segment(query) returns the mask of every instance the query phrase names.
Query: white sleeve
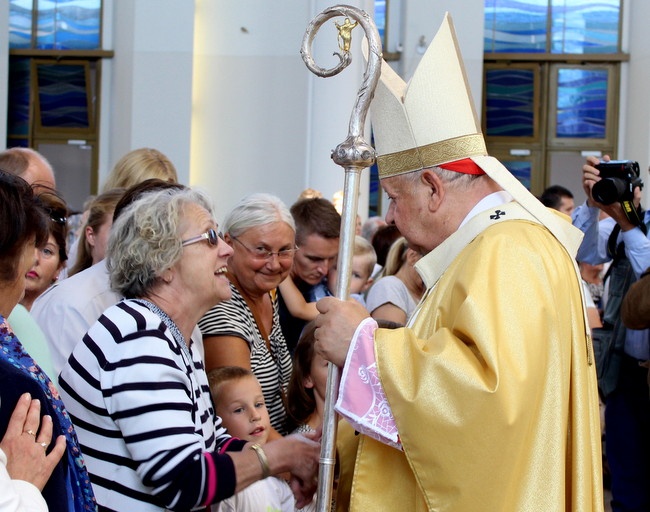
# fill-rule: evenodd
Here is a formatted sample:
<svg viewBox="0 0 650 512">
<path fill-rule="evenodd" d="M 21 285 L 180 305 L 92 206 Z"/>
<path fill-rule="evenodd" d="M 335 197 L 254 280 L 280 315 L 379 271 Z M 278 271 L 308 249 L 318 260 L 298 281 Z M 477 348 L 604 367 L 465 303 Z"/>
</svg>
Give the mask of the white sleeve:
<svg viewBox="0 0 650 512">
<path fill-rule="evenodd" d="M 48 512 L 48 507 L 38 488 L 29 482 L 20 480 L 12 480 L 7 472 L 6 465 L 7 460 L 4 452 L 0 448 L 0 511 L 5 512 Z"/>
</svg>

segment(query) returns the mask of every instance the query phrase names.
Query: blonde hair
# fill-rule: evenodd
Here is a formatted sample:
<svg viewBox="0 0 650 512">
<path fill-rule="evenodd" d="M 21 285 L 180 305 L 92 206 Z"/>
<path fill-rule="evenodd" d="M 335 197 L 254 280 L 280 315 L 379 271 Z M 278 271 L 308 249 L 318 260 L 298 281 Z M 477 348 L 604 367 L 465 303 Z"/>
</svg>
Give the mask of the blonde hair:
<svg viewBox="0 0 650 512">
<path fill-rule="evenodd" d="M 212 398 L 216 406 L 218 406 L 220 396 L 220 392 L 222 385 L 228 382 L 237 381 L 247 377 L 251 377 L 256 378 L 252 371 L 242 367 L 232 366 L 213 368 L 207 375 Z"/>
<path fill-rule="evenodd" d="M 400 237 L 391 245 L 381 275 L 386 276 L 395 275 L 403 265 L 406 260 L 406 255 L 408 248 L 408 243 L 404 237 Z"/>
<path fill-rule="evenodd" d="M 360 257 L 366 257 L 366 263 L 368 274 L 368 276 L 371 276 L 377 261 L 377 256 L 375 250 L 372 245 L 367 239 L 360 235 L 356 235 L 354 241 L 353 256 Z"/>
<path fill-rule="evenodd" d="M 124 155 L 115 165 L 103 186 L 102 191 L 107 191 L 116 188 L 122 188 L 127 189 L 147 179 L 156 178 L 166 181 L 173 182 L 178 182 L 177 172 L 171 161 L 161 152 L 152 148 L 139 148 Z"/>
</svg>

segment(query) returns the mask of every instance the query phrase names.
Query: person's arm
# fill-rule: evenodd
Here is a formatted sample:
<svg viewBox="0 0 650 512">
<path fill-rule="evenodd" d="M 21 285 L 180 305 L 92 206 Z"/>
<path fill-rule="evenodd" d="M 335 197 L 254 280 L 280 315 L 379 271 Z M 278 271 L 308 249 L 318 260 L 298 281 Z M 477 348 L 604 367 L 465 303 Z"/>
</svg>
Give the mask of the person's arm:
<svg viewBox="0 0 650 512">
<path fill-rule="evenodd" d="M 291 488 L 298 501 L 298 508 L 305 506 L 311 499 L 315 490 L 315 477 L 317 473 L 320 453 L 320 446 L 316 439 L 320 436 L 320 432 L 309 434 L 294 434 L 266 443 L 261 449 L 260 455 L 251 448 L 252 443 L 248 443 L 240 452 L 226 452 L 233 460 L 237 480 L 235 492 L 239 492 L 265 476 L 291 473 Z"/>
<path fill-rule="evenodd" d="M 308 321 L 312 320 L 319 314 L 315 303 L 307 302 L 289 275 L 285 280 L 280 283 L 279 288 L 283 299 L 288 309 L 292 316 Z"/>
<path fill-rule="evenodd" d="M 622 238 L 625 245 L 625 252 L 631 264 L 632 268 L 637 276 L 642 275 L 644 271 L 650 267 L 650 239 L 643 233 L 639 227 L 635 227 L 632 229 L 622 232 Z"/>
<path fill-rule="evenodd" d="M 217 336 L 211 335 L 204 335 L 203 340 L 205 355 L 205 368 L 207 373 L 216 368 L 227 366 L 236 366 L 251 370 L 250 353 L 250 349 L 248 343 L 243 339 L 239 337 L 222 335 Z"/>
<path fill-rule="evenodd" d="M 650 268 L 647 269 L 638 282 L 632 284 L 625 296 L 621 308 L 621 318 L 625 326 L 631 329 L 645 329 L 650 327 Z"/>
<path fill-rule="evenodd" d="M 379 320 L 384 320 L 402 325 L 406 323 L 407 316 L 405 311 L 399 307 L 391 303 L 386 303 L 374 309 L 371 313 L 372 318 Z"/>
</svg>

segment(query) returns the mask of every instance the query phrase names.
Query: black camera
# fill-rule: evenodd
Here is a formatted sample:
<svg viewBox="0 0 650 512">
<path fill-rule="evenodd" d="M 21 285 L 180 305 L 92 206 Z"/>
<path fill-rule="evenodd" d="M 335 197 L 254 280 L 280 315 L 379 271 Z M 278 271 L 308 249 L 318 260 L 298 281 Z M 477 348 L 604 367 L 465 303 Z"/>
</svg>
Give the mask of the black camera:
<svg viewBox="0 0 650 512">
<path fill-rule="evenodd" d="M 592 188 L 592 197 L 600 203 L 607 205 L 617 202 L 621 204 L 626 215 L 631 222 L 638 224 L 638 213 L 636 208 L 633 203 L 634 195 L 634 190 L 636 187 L 643 188 L 643 182 L 640 177 L 640 170 L 638 162 L 629 160 L 615 160 L 607 162 L 602 161 L 594 167 L 600 171 L 601 180 L 594 184 Z"/>
<path fill-rule="evenodd" d="M 640 177 L 640 170 L 638 162 L 627 160 L 617 160 L 606 162 L 602 161 L 594 167 L 600 171 L 601 180 L 595 184 L 592 189 L 592 195 L 594 199 L 600 203 L 607 205 L 628 200 L 631 201 L 634 196 L 634 188 L 639 187 L 643 188 L 643 183 Z"/>
</svg>

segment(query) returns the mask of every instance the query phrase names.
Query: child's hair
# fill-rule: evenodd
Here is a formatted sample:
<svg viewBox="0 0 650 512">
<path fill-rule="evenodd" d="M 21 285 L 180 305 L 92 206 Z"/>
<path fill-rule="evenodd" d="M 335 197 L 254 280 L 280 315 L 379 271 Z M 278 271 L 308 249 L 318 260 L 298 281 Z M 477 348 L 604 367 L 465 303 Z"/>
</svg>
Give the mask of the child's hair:
<svg viewBox="0 0 650 512">
<path fill-rule="evenodd" d="M 372 276 L 374 268 L 377 262 L 377 256 L 375 250 L 370 242 L 366 239 L 359 235 L 355 235 L 354 245 L 353 256 L 366 256 L 367 273 L 368 277 Z"/>
<path fill-rule="evenodd" d="M 227 382 L 236 381 L 246 377 L 254 376 L 253 371 L 237 366 L 226 366 L 213 369 L 207 374 L 211 394 L 215 407 L 218 403 L 219 397 L 219 392 L 222 385 Z"/>
<path fill-rule="evenodd" d="M 314 333 L 316 327 L 314 321 L 310 321 L 304 328 L 295 349 L 293 357 L 293 368 L 287 391 L 287 431 L 291 432 L 306 421 L 309 417 L 316 409 L 316 402 L 313 388 L 304 388 L 304 382 L 305 378 L 309 377 L 311 372 L 311 364 L 315 354 L 314 347 Z"/>
</svg>

